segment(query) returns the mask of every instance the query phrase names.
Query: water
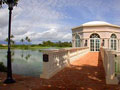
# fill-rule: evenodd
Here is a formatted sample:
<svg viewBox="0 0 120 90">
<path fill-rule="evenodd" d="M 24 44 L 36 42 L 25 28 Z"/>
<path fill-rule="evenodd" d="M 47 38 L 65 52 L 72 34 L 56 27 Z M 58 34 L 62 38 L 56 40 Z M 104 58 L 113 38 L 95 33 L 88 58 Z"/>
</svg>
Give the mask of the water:
<svg viewBox="0 0 120 90">
<path fill-rule="evenodd" d="M 12 50 L 11 56 L 12 54 L 12 61 L 11 59 L 12 63 L 12 70 L 14 74 L 16 74 L 28 76 L 35 76 L 39 77 L 42 72 L 42 61 L 43 63 L 42 58 L 42 53 L 36 50 L 37 51 L 27 50 Z M 3 49 L 0 49 L 0 62 L 3 62 L 6 67 L 7 65 L 7 50 Z"/>
</svg>

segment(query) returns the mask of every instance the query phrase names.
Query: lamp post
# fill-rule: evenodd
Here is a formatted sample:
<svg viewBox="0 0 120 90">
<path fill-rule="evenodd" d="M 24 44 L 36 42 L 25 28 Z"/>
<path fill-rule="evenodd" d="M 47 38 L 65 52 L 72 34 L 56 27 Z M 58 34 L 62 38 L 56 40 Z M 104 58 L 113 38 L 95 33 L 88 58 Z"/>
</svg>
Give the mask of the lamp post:
<svg viewBox="0 0 120 90">
<path fill-rule="evenodd" d="M 12 83 L 15 83 L 15 81 L 12 77 L 12 71 L 11 58 L 11 45 L 10 41 L 11 31 L 11 20 L 12 12 L 14 4 L 14 0 L 7 0 L 8 7 L 9 11 L 9 20 L 8 33 L 8 46 L 7 59 L 7 79 L 3 82 L 8 84 Z"/>
</svg>

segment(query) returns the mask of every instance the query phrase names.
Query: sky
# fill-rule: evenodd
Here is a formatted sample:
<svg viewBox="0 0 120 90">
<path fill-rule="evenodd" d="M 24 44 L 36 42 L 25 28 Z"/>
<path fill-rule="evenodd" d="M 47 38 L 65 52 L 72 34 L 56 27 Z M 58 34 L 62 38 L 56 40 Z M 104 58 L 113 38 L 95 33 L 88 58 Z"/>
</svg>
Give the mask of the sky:
<svg viewBox="0 0 120 90">
<path fill-rule="evenodd" d="M 92 21 L 104 21 L 113 24 L 120 25 L 120 0 L 19 0 L 17 7 L 14 7 L 12 17 L 12 34 L 14 35 L 14 39 L 17 43 L 18 42 L 23 38 L 23 39 L 27 36 L 31 39 L 32 43 L 31 41 L 32 44 L 38 44 L 43 42 L 41 41 L 45 41 L 50 40 L 54 42 L 61 41 L 71 41 L 72 39 L 72 35 L 71 28 L 78 26 L 79 26 L 84 23 Z M 8 9 L 6 5 L 4 5 L 3 8 L 0 9 L 0 41 L 4 41 L 7 37 L 8 33 Z"/>
</svg>

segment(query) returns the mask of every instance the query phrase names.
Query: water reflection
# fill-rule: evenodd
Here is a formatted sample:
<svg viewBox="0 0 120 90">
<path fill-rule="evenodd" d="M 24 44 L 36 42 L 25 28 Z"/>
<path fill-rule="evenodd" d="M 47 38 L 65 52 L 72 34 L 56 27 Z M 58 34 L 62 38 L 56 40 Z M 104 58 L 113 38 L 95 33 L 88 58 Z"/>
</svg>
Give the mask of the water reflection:
<svg viewBox="0 0 120 90">
<path fill-rule="evenodd" d="M 24 53 L 22 49 L 21 58 L 28 60 L 29 60 L 30 56 L 31 58 L 31 53 L 28 52 L 27 55 L 24 55 Z"/>
<path fill-rule="evenodd" d="M 13 73 L 22 75 L 35 76 L 40 76 L 40 75 L 42 72 L 42 53 L 36 50 L 37 51 L 27 50 L 12 50 L 11 54 L 12 64 Z M 3 62 L 4 65 L 7 66 L 7 50 L 0 49 L 0 55 L 1 59 L 0 62 Z"/>
<path fill-rule="evenodd" d="M 25 58 L 27 61 L 29 59 L 31 55 L 29 53 Z"/>
<path fill-rule="evenodd" d="M 13 58 L 14 54 L 14 51 L 11 51 L 11 62 L 15 61 L 14 60 Z M 6 60 L 7 59 L 7 55 L 5 55 Z"/>
</svg>

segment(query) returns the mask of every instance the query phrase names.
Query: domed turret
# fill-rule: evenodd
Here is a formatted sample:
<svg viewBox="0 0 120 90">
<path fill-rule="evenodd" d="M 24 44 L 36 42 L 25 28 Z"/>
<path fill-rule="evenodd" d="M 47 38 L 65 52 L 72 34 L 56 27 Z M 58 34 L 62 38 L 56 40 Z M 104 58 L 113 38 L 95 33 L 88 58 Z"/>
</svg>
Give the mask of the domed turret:
<svg viewBox="0 0 120 90">
<path fill-rule="evenodd" d="M 120 26 L 112 24 L 102 21 L 90 21 L 92 22 L 88 22 L 80 25 L 80 26 L 72 28 L 72 30 L 75 29 L 83 27 L 87 27 L 96 26 L 108 26 L 120 28 Z"/>
<path fill-rule="evenodd" d="M 81 25 L 84 26 L 90 26 L 103 25 L 112 25 L 112 24 L 102 21 L 90 21 L 92 22 L 88 22 Z"/>
</svg>

